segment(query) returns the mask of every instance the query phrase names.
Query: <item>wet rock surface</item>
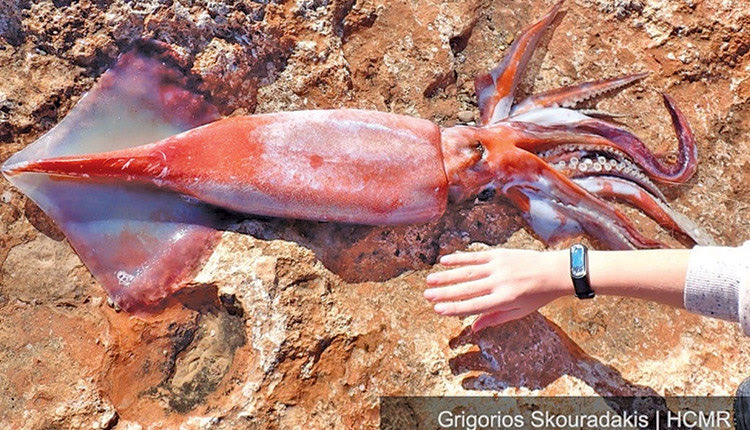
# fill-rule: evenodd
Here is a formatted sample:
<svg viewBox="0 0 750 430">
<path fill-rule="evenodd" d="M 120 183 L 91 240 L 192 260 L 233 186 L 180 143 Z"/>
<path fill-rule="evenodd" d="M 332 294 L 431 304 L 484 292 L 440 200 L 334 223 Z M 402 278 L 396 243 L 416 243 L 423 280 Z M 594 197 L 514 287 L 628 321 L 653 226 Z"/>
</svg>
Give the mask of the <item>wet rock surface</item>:
<svg viewBox="0 0 750 430">
<path fill-rule="evenodd" d="M 735 325 L 636 300 L 602 297 L 586 303 L 564 298 L 521 320 L 473 334 L 464 329 L 470 321 L 437 317 L 421 297 L 425 278 L 439 255 L 484 244 L 542 249 L 542 245 L 524 230 L 517 211 L 499 198 L 451 206 L 443 218 L 428 225 L 381 228 L 256 218 L 244 220 L 225 236 L 190 288 L 159 316 L 136 317 L 117 312 L 53 224 L 5 180 L 0 185 L 0 427 L 145 429 L 192 428 L 376 428 L 380 395 L 571 394 L 730 395 L 750 370 L 750 344 Z M 370 0 L 257 2 L 153 1 L 92 2 L 0 0 L 0 161 L 9 157 L 57 123 L 121 52 L 143 36 L 171 43 L 194 89 L 206 95 L 226 115 L 320 108 L 357 107 L 420 116 L 446 126 L 475 118 L 473 77 L 497 64 L 517 33 L 552 6 L 543 2 L 419 2 Z M 568 1 L 554 33 L 534 58 L 521 90 L 530 92 L 623 73 L 649 71 L 651 76 L 614 96 L 593 101 L 590 107 L 627 114 L 623 120 L 656 151 L 674 151 L 676 142 L 658 92 L 669 91 L 690 120 L 700 146 L 699 172 L 687 185 L 665 191 L 675 207 L 712 232 L 721 244 L 736 245 L 750 238 L 750 2 L 697 1 Z M 647 219 L 633 213 L 639 227 L 655 238 L 680 245 Z"/>
</svg>

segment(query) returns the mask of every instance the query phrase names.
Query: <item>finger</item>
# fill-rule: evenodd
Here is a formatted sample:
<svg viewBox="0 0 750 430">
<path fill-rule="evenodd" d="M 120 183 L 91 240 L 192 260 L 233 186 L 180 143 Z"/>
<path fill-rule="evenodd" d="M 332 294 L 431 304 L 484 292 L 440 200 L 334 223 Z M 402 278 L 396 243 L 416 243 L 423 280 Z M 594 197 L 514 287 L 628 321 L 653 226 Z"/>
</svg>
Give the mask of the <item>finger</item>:
<svg viewBox="0 0 750 430">
<path fill-rule="evenodd" d="M 465 316 L 483 313 L 490 311 L 505 310 L 499 307 L 503 306 L 510 307 L 510 304 L 505 296 L 498 294 L 491 294 L 472 298 L 466 300 L 438 303 L 433 307 L 438 314 L 449 316 Z"/>
<path fill-rule="evenodd" d="M 479 251 L 477 252 L 462 252 L 446 255 L 440 258 L 440 263 L 446 266 L 455 266 L 471 264 L 477 265 L 486 263 L 491 260 L 491 255 L 489 251 Z"/>
<path fill-rule="evenodd" d="M 493 366 L 494 360 L 488 359 L 482 351 L 467 351 L 469 352 L 462 353 L 450 359 L 448 364 L 454 375 L 457 375 L 473 371 L 486 372 L 491 372 L 499 370 Z"/>
<path fill-rule="evenodd" d="M 492 290 L 493 284 L 487 277 L 479 280 L 462 283 L 445 287 L 435 288 L 431 288 L 424 291 L 424 297 L 428 300 L 435 302 L 454 301 L 463 300 L 479 296 L 488 295 Z"/>
<path fill-rule="evenodd" d="M 521 308 L 517 308 L 506 311 L 496 311 L 480 315 L 472 325 L 472 330 L 476 332 L 485 328 L 502 324 L 514 320 L 519 319 L 530 313 Z"/>
<path fill-rule="evenodd" d="M 471 281 L 487 277 L 490 273 L 489 267 L 485 265 L 471 265 L 441 272 L 433 273 L 427 276 L 426 281 L 430 286 L 437 286 L 451 284 L 455 284 L 463 282 Z"/>
</svg>

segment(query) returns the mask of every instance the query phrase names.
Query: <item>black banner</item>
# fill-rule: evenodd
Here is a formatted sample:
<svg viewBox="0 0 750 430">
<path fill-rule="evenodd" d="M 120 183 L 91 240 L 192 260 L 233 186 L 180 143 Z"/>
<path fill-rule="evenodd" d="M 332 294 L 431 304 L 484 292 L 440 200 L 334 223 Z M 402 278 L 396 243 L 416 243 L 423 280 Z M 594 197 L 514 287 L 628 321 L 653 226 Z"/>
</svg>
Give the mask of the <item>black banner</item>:
<svg viewBox="0 0 750 430">
<path fill-rule="evenodd" d="M 481 397 L 380 397 L 380 430 L 449 430 L 528 429 L 554 430 L 577 429 L 655 429 L 659 430 L 688 429 L 719 429 L 748 428 L 737 424 L 749 419 L 734 410 L 747 411 L 742 402 L 750 403 L 750 398 L 713 397 L 502 397 L 485 396 Z"/>
</svg>

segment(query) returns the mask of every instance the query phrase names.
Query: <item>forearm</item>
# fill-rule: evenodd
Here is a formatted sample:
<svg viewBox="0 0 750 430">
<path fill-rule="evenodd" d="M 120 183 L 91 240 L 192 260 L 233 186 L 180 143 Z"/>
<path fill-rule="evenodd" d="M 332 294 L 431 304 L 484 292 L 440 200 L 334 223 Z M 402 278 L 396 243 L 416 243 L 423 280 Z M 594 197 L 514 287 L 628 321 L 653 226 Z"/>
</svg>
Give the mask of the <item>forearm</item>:
<svg viewBox="0 0 750 430">
<path fill-rule="evenodd" d="M 592 288 L 598 295 L 614 295 L 631 297 L 663 303 L 708 316 L 736 321 L 750 318 L 750 301 L 745 291 L 750 273 L 750 241 L 740 248 L 720 247 L 697 247 L 691 250 L 600 251 L 589 251 L 589 269 Z M 568 258 L 565 251 L 557 251 L 556 273 L 562 273 L 565 269 L 562 265 Z M 573 286 L 566 278 L 560 286 L 562 295 L 572 294 Z M 742 325 L 750 328 L 750 320 Z"/>
<path fill-rule="evenodd" d="M 690 250 L 673 250 L 610 251 L 592 251 L 589 256 L 590 268 L 590 278 L 592 286 L 598 294 L 626 296 L 663 303 L 675 307 L 683 307 L 683 295 Z"/>
</svg>

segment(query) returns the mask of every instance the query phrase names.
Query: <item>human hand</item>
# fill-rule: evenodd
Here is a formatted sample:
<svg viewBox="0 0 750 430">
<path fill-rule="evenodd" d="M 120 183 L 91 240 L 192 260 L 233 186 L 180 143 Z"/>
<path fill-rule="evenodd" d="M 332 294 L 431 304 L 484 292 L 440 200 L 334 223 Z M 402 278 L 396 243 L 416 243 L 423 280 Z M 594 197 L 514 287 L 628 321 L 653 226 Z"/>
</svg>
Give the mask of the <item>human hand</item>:
<svg viewBox="0 0 750 430">
<path fill-rule="evenodd" d="M 559 297 L 572 293 L 573 287 L 570 279 L 567 252 L 563 251 L 550 251 L 544 252 L 516 249 L 497 249 L 488 251 L 457 253 L 441 257 L 440 263 L 453 269 L 431 274 L 426 279 L 429 289 L 425 290 L 424 297 L 435 304 L 434 309 L 438 314 L 449 316 L 481 315 L 471 326 L 474 331 L 490 326 L 521 318 Z"/>
</svg>

